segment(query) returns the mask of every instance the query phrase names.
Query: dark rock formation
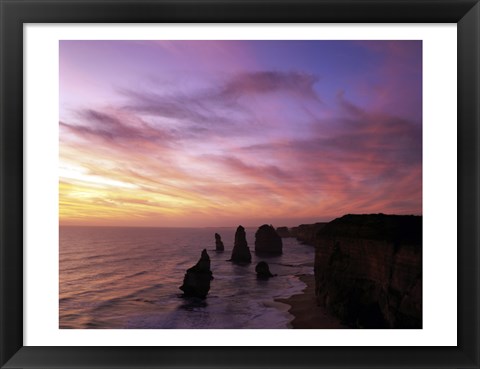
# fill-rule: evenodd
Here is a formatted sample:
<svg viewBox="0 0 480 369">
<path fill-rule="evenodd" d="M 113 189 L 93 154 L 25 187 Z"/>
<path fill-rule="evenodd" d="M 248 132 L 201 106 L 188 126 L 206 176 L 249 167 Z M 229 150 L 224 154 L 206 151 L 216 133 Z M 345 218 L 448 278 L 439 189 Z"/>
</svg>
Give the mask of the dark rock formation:
<svg viewBox="0 0 480 369">
<path fill-rule="evenodd" d="M 282 238 L 287 238 L 292 237 L 288 228 L 289 227 L 277 227 L 276 231 L 278 235 Z"/>
<path fill-rule="evenodd" d="M 290 231 L 291 236 L 295 237 L 299 241 L 304 244 L 306 244 L 314 246 L 316 243 L 316 234 L 328 223 L 316 223 L 312 224 L 301 224 L 300 226 L 291 228 Z"/>
<path fill-rule="evenodd" d="M 318 302 L 351 327 L 372 328 L 422 328 L 422 216 L 404 216 L 377 214 L 370 215 L 347 215 L 330 222 L 317 233 L 315 265 L 316 293 Z"/>
<path fill-rule="evenodd" d="M 224 251 L 224 245 L 221 239 L 221 236 L 217 233 L 215 233 L 215 240 L 216 250 L 217 252 L 221 252 Z"/>
<path fill-rule="evenodd" d="M 257 278 L 262 279 L 267 279 L 271 277 L 272 277 L 276 276 L 270 272 L 269 265 L 264 261 L 260 261 L 256 266 L 255 270 L 257 274 Z"/>
<path fill-rule="evenodd" d="M 273 226 L 265 224 L 260 226 L 255 235 L 255 253 L 258 255 L 278 255 L 282 254 L 282 249 L 283 245 L 281 237 L 278 235 Z"/>
<path fill-rule="evenodd" d="M 210 286 L 210 282 L 213 278 L 212 273 L 210 269 L 210 259 L 208 254 L 206 250 L 204 249 L 201 254 L 201 258 L 196 265 L 188 269 L 184 278 L 183 285 L 179 288 L 184 292 L 184 296 L 191 297 L 205 298 L 209 292 Z"/>
<path fill-rule="evenodd" d="M 251 263 L 251 255 L 250 250 L 247 243 L 245 231 L 244 227 L 238 225 L 235 235 L 234 247 L 232 251 L 232 255 L 230 261 L 238 263 Z"/>
</svg>

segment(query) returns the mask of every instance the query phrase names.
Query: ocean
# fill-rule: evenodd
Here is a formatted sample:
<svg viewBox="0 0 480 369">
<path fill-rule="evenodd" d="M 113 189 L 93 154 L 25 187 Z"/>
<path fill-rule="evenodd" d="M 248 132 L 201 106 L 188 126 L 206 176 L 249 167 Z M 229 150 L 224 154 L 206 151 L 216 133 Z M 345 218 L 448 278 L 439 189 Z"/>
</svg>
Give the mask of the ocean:
<svg viewBox="0 0 480 369">
<path fill-rule="evenodd" d="M 59 328 L 64 329 L 207 329 L 211 328 L 242 329 L 262 328 L 267 329 L 277 329 L 288 328 L 293 316 L 287 312 L 288 306 L 274 301 L 279 298 L 287 298 L 302 291 L 306 286 L 297 276 L 304 274 L 313 274 L 314 247 L 301 244 L 294 238 L 283 238 L 283 255 L 274 257 L 257 257 L 254 252 L 254 235 L 257 228 L 246 228 L 247 239 L 252 255 L 252 263 L 248 265 L 237 265 L 227 261 L 231 256 L 236 228 L 150 228 L 108 227 L 80 227 L 60 226 L 60 265 Z M 214 278 L 208 295 L 205 300 L 183 298 L 179 287 L 183 281 L 185 271 L 197 262 L 204 247 L 208 251 Z M 268 262 L 271 272 L 279 275 L 268 280 L 257 280 L 255 270 L 256 264 L 262 260 Z M 215 252 L 215 232 L 219 233 L 225 246 L 223 254 Z"/>
</svg>

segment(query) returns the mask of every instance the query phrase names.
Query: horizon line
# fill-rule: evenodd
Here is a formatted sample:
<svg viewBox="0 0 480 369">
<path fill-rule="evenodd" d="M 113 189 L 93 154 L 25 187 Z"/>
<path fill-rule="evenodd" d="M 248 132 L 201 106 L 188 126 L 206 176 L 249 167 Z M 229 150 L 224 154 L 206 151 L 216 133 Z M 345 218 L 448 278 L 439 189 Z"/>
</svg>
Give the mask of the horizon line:
<svg viewBox="0 0 480 369">
<path fill-rule="evenodd" d="M 259 227 L 259 225 L 243 225 L 243 224 L 219 226 L 215 225 L 195 226 L 172 226 L 150 225 L 100 225 L 78 224 L 63 224 L 59 223 L 59 227 L 85 227 L 108 228 L 176 228 L 180 229 L 189 228 L 235 228 L 241 225 L 246 228 L 252 228 Z M 341 218 L 347 215 L 380 215 L 378 214 L 393 216 L 423 216 L 423 214 L 391 214 L 379 212 L 377 213 L 347 213 L 340 216 L 334 217 L 329 220 L 320 220 L 308 222 L 301 222 L 296 224 L 292 226 L 284 225 L 279 225 L 274 228 L 284 227 L 291 228 L 296 227 L 305 224 L 328 223 L 336 219 Z M 260 222 L 258 223 L 267 224 L 271 225 L 274 223 L 264 222 Z"/>
</svg>

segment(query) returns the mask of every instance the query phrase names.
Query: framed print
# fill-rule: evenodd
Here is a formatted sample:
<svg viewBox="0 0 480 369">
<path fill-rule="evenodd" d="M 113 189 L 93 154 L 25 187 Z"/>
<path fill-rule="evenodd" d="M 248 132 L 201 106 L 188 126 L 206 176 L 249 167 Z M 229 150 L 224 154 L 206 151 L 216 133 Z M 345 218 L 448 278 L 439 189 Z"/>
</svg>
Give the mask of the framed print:
<svg viewBox="0 0 480 369">
<path fill-rule="evenodd" d="M 479 5 L 477 1 L 444 1 L 246 2 L 96 1 L 25 2 L 1 0 L 2 17 L 1 62 L 1 150 L 1 367 L 243 367 L 447 367 L 478 368 L 478 287 Z"/>
</svg>

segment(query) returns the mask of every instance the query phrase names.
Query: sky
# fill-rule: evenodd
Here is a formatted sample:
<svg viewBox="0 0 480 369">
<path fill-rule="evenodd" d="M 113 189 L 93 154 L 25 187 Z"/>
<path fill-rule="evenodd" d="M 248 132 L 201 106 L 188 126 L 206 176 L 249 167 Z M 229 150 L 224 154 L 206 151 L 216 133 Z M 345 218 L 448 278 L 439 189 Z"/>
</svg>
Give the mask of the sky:
<svg viewBox="0 0 480 369">
<path fill-rule="evenodd" d="M 287 226 L 331 220 L 349 213 L 422 214 L 422 41 L 60 41 L 60 82 L 59 123 L 60 128 L 59 209 L 60 225 L 184 227 L 258 226 L 264 223 Z"/>
</svg>

